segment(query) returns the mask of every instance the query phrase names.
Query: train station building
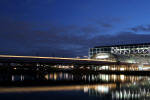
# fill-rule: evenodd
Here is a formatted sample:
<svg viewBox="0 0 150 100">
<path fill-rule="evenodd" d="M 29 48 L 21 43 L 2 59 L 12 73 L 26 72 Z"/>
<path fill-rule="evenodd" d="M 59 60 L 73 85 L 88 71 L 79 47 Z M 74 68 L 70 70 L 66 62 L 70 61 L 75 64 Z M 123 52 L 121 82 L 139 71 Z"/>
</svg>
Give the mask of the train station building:
<svg viewBox="0 0 150 100">
<path fill-rule="evenodd" d="M 138 44 L 128 44 L 116 45 L 112 45 L 98 46 L 89 49 L 89 58 L 92 59 L 104 59 L 122 62 L 137 63 L 150 64 L 150 43 L 140 43 Z"/>
</svg>

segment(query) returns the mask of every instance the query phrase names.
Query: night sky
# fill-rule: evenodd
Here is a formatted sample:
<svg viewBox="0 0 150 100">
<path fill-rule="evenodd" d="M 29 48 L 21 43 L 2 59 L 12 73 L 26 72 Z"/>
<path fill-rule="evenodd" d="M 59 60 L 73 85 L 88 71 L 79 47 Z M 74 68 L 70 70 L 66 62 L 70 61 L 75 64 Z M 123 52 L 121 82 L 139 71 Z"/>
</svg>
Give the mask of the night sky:
<svg viewBox="0 0 150 100">
<path fill-rule="evenodd" d="M 103 45 L 119 44 L 130 43 L 135 43 L 150 42 L 150 0 L 0 0 L 0 54 L 19 55 L 46 56 L 69 57 L 83 56 L 87 56 L 89 48 L 96 46 Z"/>
</svg>

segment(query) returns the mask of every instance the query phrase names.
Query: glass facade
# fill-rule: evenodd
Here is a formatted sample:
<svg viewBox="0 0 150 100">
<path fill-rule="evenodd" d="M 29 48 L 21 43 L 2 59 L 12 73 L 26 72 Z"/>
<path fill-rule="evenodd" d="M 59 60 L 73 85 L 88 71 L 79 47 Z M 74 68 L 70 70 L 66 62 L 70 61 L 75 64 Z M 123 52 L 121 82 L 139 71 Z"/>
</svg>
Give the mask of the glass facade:
<svg viewBox="0 0 150 100">
<path fill-rule="evenodd" d="M 150 43 L 144 43 L 146 44 L 142 43 L 144 44 L 136 44 L 120 45 L 104 46 L 99 46 L 92 48 L 89 49 L 89 58 L 93 59 L 97 59 L 96 56 L 100 54 L 105 53 L 110 55 L 114 55 L 114 57 L 123 58 L 130 58 L 128 59 L 135 57 L 133 58 L 139 57 L 145 59 L 143 58 L 149 59 L 150 55 Z M 149 58 L 146 58 L 147 57 Z"/>
</svg>

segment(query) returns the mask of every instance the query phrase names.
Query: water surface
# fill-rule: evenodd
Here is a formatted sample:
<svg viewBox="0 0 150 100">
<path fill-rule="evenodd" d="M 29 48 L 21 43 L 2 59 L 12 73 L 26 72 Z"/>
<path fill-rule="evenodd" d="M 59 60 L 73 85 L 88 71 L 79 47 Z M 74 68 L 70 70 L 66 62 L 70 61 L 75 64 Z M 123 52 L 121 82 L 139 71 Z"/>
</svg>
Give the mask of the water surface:
<svg viewBox="0 0 150 100">
<path fill-rule="evenodd" d="M 146 99 L 148 100 L 150 95 L 150 76 L 142 76 L 138 75 L 136 76 L 130 75 L 126 75 L 120 74 L 122 75 L 110 74 L 91 74 L 81 75 L 68 73 L 58 72 L 56 73 L 50 73 L 42 75 L 35 74 L 29 75 L 16 75 L 18 74 L 10 75 L 1 75 L 0 78 L 0 98 L 6 100 L 12 99 L 15 100 L 35 100 L 33 99 L 40 100 L 85 100 L 83 99 L 90 100 L 142 100 Z"/>
</svg>

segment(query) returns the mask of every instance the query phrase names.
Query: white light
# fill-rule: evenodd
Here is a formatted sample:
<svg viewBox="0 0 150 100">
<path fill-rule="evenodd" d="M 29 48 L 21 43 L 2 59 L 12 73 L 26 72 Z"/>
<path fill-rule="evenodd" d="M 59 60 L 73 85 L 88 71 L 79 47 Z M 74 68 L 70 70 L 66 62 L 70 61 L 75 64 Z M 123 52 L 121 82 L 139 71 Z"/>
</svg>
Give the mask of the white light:
<svg viewBox="0 0 150 100">
<path fill-rule="evenodd" d="M 109 92 L 109 88 L 105 86 L 98 86 L 97 89 L 98 91 L 104 93 L 108 93 Z"/>
<path fill-rule="evenodd" d="M 95 58 L 97 59 L 105 59 L 110 57 L 107 55 L 100 55 Z"/>
<path fill-rule="evenodd" d="M 101 69 L 108 69 L 109 66 L 102 66 Z"/>
<path fill-rule="evenodd" d="M 125 78 L 125 76 L 124 75 L 120 75 L 120 78 L 123 82 Z"/>
<path fill-rule="evenodd" d="M 143 67 L 145 68 L 141 68 L 144 70 L 150 70 L 150 67 Z"/>
<path fill-rule="evenodd" d="M 88 92 L 88 87 L 85 87 L 84 89 L 84 93 Z"/>
<path fill-rule="evenodd" d="M 124 68 L 120 68 L 120 71 L 124 71 Z"/>
<path fill-rule="evenodd" d="M 111 70 L 115 70 L 117 68 L 111 68 Z"/>
</svg>

